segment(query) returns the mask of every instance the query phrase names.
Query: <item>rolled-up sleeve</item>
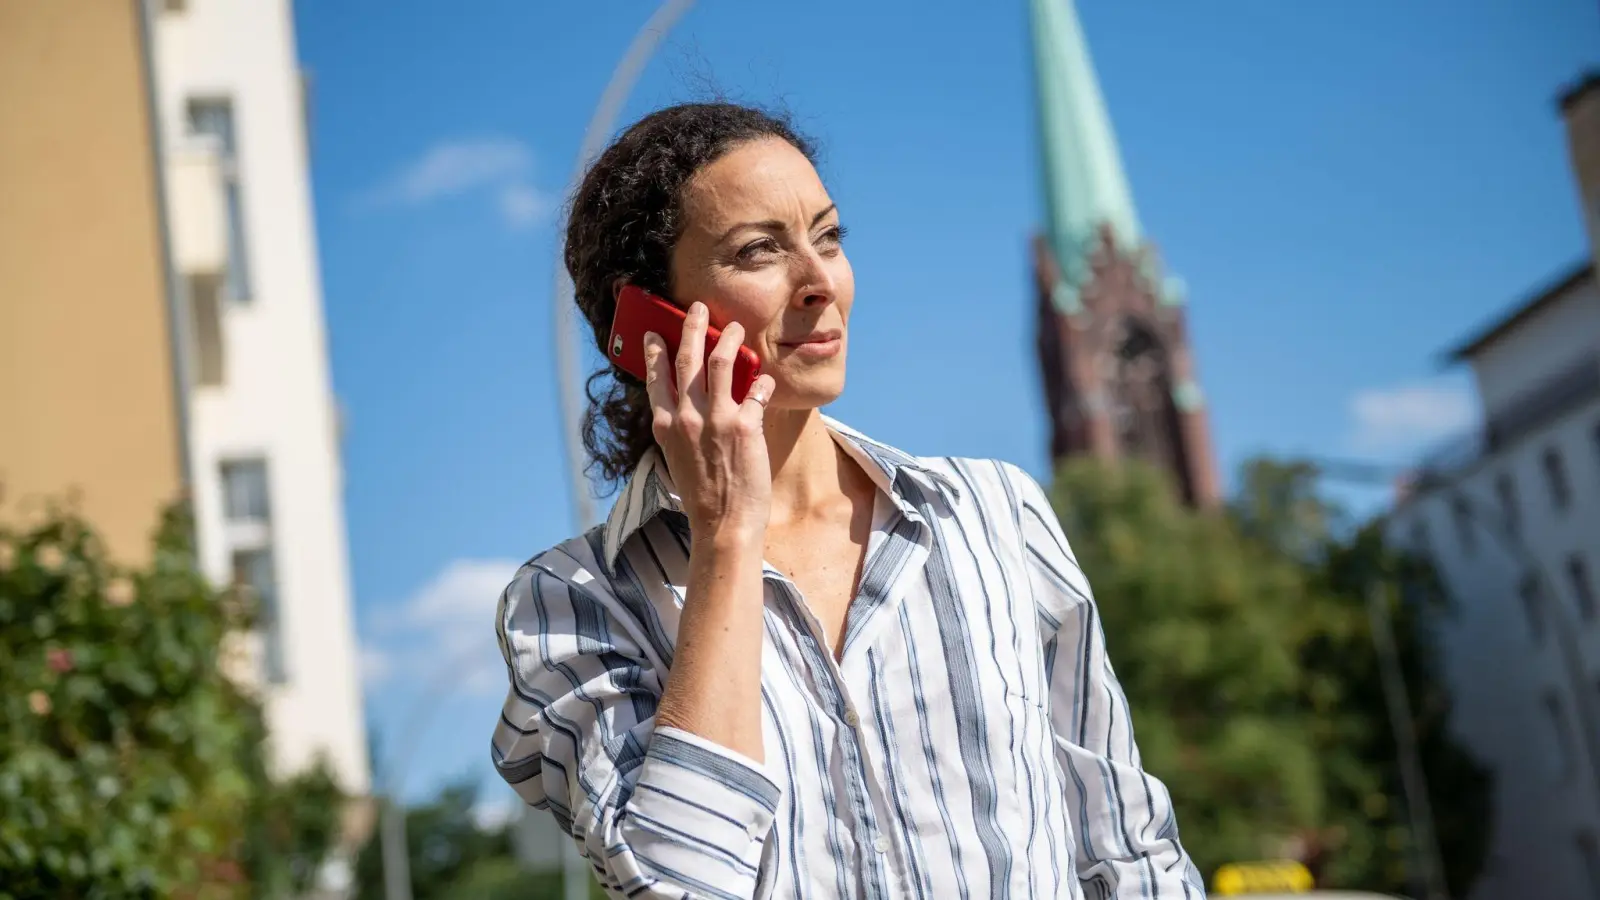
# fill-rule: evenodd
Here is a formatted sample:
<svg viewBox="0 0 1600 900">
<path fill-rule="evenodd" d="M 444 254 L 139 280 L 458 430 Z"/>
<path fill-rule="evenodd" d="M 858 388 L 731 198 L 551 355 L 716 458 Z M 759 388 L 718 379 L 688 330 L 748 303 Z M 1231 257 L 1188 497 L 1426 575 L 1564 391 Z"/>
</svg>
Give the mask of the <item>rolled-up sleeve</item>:
<svg viewBox="0 0 1600 900">
<path fill-rule="evenodd" d="M 497 635 L 508 666 L 509 689 L 491 745 L 495 768 L 527 803 L 551 813 L 594 866 L 598 879 L 615 897 L 749 898 L 755 890 L 758 867 L 779 798 L 779 789 L 758 762 L 683 730 L 653 726 L 665 674 L 643 647 L 642 629 L 597 579 L 572 562 L 545 555 L 524 566 L 500 598 Z"/>
<path fill-rule="evenodd" d="M 1031 585 L 1040 614 L 1049 687 L 1049 706 L 1076 844 L 1078 877 L 1087 889 L 1092 882 L 1100 889 L 1088 896 L 1173 899 L 1205 897 L 1203 880 L 1180 843 L 1172 801 L 1165 785 L 1142 768 L 1127 701 L 1112 668 L 1093 595 L 1042 488 L 1030 476 L 1016 470 L 1022 504 L 1019 510 Z"/>
</svg>

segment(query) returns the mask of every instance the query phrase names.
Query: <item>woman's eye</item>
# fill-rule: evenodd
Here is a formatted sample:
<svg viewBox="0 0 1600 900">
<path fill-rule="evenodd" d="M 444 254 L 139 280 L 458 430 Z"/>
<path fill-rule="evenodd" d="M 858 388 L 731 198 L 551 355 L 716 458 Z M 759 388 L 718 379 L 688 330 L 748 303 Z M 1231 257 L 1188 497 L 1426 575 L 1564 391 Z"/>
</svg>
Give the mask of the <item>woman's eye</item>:
<svg viewBox="0 0 1600 900">
<path fill-rule="evenodd" d="M 770 238 L 763 238 L 742 247 L 738 252 L 737 256 L 742 261 L 747 261 L 775 251 L 778 249 L 775 241 Z"/>
<path fill-rule="evenodd" d="M 817 241 L 818 245 L 826 249 L 836 249 L 841 245 L 847 233 L 846 228 L 840 224 L 827 229 L 819 236 Z"/>
</svg>

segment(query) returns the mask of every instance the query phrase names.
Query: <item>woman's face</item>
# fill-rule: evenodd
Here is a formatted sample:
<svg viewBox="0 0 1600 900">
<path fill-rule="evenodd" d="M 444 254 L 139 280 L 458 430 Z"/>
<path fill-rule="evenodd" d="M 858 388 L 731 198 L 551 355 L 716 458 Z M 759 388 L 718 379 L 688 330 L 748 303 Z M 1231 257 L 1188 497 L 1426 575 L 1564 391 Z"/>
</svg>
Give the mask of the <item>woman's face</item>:
<svg viewBox="0 0 1600 900">
<path fill-rule="evenodd" d="M 801 152 L 782 139 L 770 138 L 745 143 L 699 171 L 687 186 L 683 198 L 685 225 L 671 257 L 671 293 L 683 307 L 696 300 L 707 304 L 712 324 L 721 328 L 736 320 L 746 328 L 744 343 L 760 357 L 763 370 L 777 382 L 770 408 L 815 409 L 836 399 L 844 388 L 848 320 L 854 293 L 853 271 L 842 249 L 838 214 L 816 170 Z"/>
</svg>

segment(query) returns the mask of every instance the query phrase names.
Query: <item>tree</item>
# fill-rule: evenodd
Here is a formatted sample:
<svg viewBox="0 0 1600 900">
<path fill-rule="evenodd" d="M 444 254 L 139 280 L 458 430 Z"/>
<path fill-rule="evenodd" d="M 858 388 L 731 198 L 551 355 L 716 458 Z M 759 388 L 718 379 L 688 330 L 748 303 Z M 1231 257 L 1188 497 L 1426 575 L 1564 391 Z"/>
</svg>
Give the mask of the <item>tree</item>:
<svg viewBox="0 0 1600 900">
<path fill-rule="evenodd" d="M 1231 515 L 1251 537 L 1301 561 L 1310 573 L 1316 603 L 1306 610 L 1317 621 L 1301 657 L 1307 705 L 1311 710 L 1326 785 L 1327 811 L 1323 828 L 1304 835 L 1308 859 L 1320 883 L 1392 891 L 1415 890 L 1415 854 L 1393 730 L 1383 688 L 1368 609 L 1369 593 L 1380 591 L 1394 637 L 1414 727 L 1447 886 L 1453 896 L 1463 896 L 1482 869 L 1492 828 L 1492 782 L 1489 772 L 1450 732 L 1451 703 L 1441 664 L 1438 634 L 1452 608 L 1435 571 L 1425 559 L 1399 551 L 1384 539 L 1384 518 L 1352 525 L 1344 511 L 1317 491 L 1320 473 L 1310 462 L 1259 459 L 1246 463 Z"/>
<path fill-rule="evenodd" d="M 1068 461 L 1059 472 L 1051 498 L 1098 599 L 1111 657 L 1129 700 L 1145 765 L 1170 785 L 1188 851 L 1206 874 L 1226 862 L 1277 855 L 1275 843 L 1321 820 L 1323 793 L 1316 748 L 1301 705 L 1300 653 L 1308 637 L 1301 611 L 1306 574 L 1291 561 L 1242 536 L 1227 518 L 1198 515 L 1180 505 L 1165 476 L 1136 462 L 1109 468 L 1088 460 Z"/>
<path fill-rule="evenodd" d="M 176 507 L 163 515 L 149 565 L 130 569 L 109 562 L 93 529 L 69 511 L 55 509 L 38 524 L 19 530 L 0 527 L 0 680 L 7 688 L 0 707 L 0 897 L 120 898 L 124 897 L 244 898 L 303 888 L 326 855 L 342 800 L 323 766 L 276 787 L 266 775 L 263 722 L 259 702 L 224 673 L 230 637 L 249 627 L 251 609 L 241 598 L 212 589 L 195 568 L 187 513 Z"/>
<path fill-rule="evenodd" d="M 414 900 L 559 900 L 563 895 L 560 873 L 534 873 L 524 870 L 516 861 L 510 823 L 481 827 L 472 813 L 478 796 L 477 782 L 469 777 L 443 789 L 434 801 L 406 809 L 407 848 Z M 358 855 L 356 870 L 358 886 L 357 900 L 384 900 L 382 842 L 376 834 Z M 605 896 L 591 883 L 592 896 Z"/>
<path fill-rule="evenodd" d="M 1451 608 L 1438 578 L 1427 561 L 1396 551 L 1383 540 L 1382 521 L 1366 524 L 1348 538 L 1330 544 L 1318 567 L 1319 585 L 1327 599 L 1330 624 L 1307 649 L 1303 663 L 1312 684 L 1321 685 L 1318 741 L 1328 784 L 1330 845 L 1320 862 L 1325 883 L 1366 886 L 1394 892 L 1415 887 L 1413 845 L 1393 731 L 1388 714 L 1366 606 L 1368 591 L 1381 590 L 1394 638 L 1417 739 L 1417 757 L 1422 770 L 1446 884 L 1453 896 L 1464 896 L 1483 868 L 1493 824 L 1491 773 L 1450 733 L 1451 702 L 1440 664 L 1436 632 Z"/>
<path fill-rule="evenodd" d="M 1258 459 L 1243 468 L 1240 492 L 1224 515 L 1181 508 L 1163 475 L 1133 462 L 1110 469 L 1089 461 L 1068 462 L 1059 473 L 1052 498 L 1096 593 L 1114 664 L 1129 698 L 1146 765 L 1171 787 L 1187 847 L 1204 873 L 1224 862 L 1288 854 L 1307 862 L 1321 886 L 1407 891 L 1414 861 L 1392 731 L 1367 615 L 1367 592 L 1376 584 L 1389 592 L 1391 617 L 1416 726 L 1449 886 L 1459 897 L 1481 868 L 1489 832 L 1490 796 L 1487 772 L 1449 735 L 1449 704 L 1433 638 L 1449 607 L 1427 563 L 1397 552 L 1383 542 L 1381 521 L 1350 528 L 1343 511 L 1318 494 L 1314 465 Z"/>
</svg>

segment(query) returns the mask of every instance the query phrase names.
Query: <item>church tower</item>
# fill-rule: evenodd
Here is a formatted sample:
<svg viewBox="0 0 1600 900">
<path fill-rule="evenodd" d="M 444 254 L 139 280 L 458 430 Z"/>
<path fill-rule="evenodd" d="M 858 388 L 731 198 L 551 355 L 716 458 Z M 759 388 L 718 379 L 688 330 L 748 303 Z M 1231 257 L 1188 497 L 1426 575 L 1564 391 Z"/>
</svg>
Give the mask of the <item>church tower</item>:
<svg viewBox="0 0 1600 900">
<path fill-rule="evenodd" d="M 1051 428 L 1052 459 L 1089 454 L 1107 461 L 1129 458 L 1143 459 L 1170 473 L 1187 504 L 1208 508 L 1220 500 L 1204 401 L 1186 331 L 1182 282 L 1164 273 L 1155 248 L 1143 238 L 1112 128 L 1072 0 L 1029 0 L 1038 126 L 1048 222 L 1046 231 L 1033 239 L 1033 259 L 1038 308 L 1038 350 Z"/>
</svg>

